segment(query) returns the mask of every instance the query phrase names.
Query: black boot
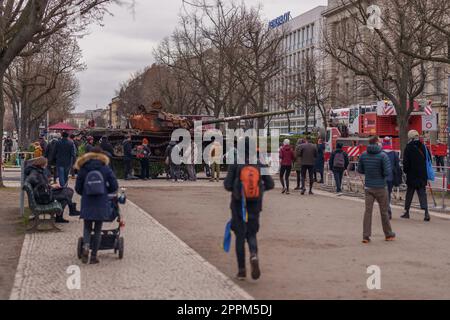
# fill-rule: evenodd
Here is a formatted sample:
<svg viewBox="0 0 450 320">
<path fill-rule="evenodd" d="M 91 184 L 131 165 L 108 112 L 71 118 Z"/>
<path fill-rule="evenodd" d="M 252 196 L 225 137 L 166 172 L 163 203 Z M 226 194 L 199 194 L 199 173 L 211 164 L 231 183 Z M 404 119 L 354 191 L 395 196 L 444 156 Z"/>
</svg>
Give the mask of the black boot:
<svg viewBox="0 0 450 320">
<path fill-rule="evenodd" d="M 55 219 L 55 223 L 61 224 L 65 224 L 69 223 L 69 221 L 64 219 L 62 215 L 60 216 L 56 216 Z"/>
<path fill-rule="evenodd" d="M 404 219 L 409 219 L 410 218 L 409 211 L 405 211 L 405 213 L 400 217 Z"/>
<path fill-rule="evenodd" d="M 80 216 L 80 212 L 76 209 L 76 203 L 71 203 L 73 204 L 69 204 L 69 216 Z"/>
<path fill-rule="evenodd" d="M 429 214 L 428 210 L 425 211 L 425 216 L 424 221 L 427 222 L 431 221 L 431 218 Z"/>
<path fill-rule="evenodd" d="M 240 269 L 239 268 L 238 273 L 236 277 L 238 280 L 242 281 L 246 279 L 246 269 L 244 268 L 245 269 Z"/>
</svg>

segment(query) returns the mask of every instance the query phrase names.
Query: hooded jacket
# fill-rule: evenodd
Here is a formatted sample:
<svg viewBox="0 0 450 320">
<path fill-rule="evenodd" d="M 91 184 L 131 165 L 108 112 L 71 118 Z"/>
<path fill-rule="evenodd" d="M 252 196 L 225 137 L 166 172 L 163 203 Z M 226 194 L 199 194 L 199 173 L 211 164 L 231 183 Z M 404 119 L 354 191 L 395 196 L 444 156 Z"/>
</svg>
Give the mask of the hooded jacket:
<svg viewBox="0 0 450 320">
<path fill-rule="evenodd" d="M 108 195 L 109 194 L 117 192 L 118 188 L 118 183 L 116 178 L 109 165 L 109 159 L 106 155 L 98 153 L 88 153 L 79 158 L 75 165 L 75 169 L 79 170 L 75 189 L 77 193 L 81 195 L 81 219 L 95 221 L 107 221 L 111 215 L 112 206 Z M 95 170 L 99 171 L 103 176 L 108 194 L 102 195 L 98 196 L 88 196 L 84 194 L 84 184 L 88 173 Z"/>
<path fill-rule="evenodd" d="M 382 150 L 380 146 L 376 145 L 369 145 L 366 152 L 362 154 L 359 160 L 358 172 L 365 175 L 365 187 L 370 189 L 375 188 L 384 188 L 388 185 L 386 181 L 392 170 L 389 158 Z"/>
<path fill-rule="evenodd" d="M 292 166 L 295 156 L 291 146 L 289 145 L 283 145 L 280 150 L 280 162 L 281 166 Z"/>
</svg>

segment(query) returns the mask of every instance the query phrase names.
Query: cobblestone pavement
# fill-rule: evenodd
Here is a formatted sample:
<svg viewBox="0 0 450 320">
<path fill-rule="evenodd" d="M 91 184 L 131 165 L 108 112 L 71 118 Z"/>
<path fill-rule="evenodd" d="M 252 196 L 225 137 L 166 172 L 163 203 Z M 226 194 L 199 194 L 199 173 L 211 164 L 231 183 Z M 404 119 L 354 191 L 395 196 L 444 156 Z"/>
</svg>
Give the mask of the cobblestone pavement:
<svg viewBox="0 0 450 320">
<path fill-rule="evenodd" d="M 26 235 L 16 276 L 15 283 L 10 296 L 12 300 L 33 299 L 127 299 L 185 299 L 194 300 L 217 299 L 253 299 L 247 293 L 219 271 L 144 211 L 130 202 L 124 208 L 122 213 L 126 222 L 125 236 L 125 255 L 122 261 L 111 251 L 104 251 L 99 253 L 100 264 L 94 266 L 81 264 L 76 255 L 77 240 L 82 231 L 82 222 L 74 219 L 68 226 L 62 226 L 63 232 L 34 234 Z M 69 290 L 66 283 L 70 275 L 66 271 L 72 265 L 79 266 L 81 271 L 81 290 Z"/>
</svg>

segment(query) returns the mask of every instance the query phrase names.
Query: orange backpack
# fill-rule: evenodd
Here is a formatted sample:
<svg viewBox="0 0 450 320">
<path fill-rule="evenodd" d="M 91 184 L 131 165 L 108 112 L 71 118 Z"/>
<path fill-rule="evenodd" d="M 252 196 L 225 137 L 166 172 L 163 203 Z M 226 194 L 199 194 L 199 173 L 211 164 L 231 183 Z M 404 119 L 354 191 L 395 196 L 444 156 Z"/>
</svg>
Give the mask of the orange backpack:
<svg viewBox="0 0 450 320">
<path fill-rule="evenodd" d="M 260 199 L 260 184 L 261 174 L 259 168 L 255 166 L 249 165 L 245 165 L 240 171 L 240 180 L 242 185 L 242 189 L 243 195 L 247 201 L 254 201 Z"/>
</svg>

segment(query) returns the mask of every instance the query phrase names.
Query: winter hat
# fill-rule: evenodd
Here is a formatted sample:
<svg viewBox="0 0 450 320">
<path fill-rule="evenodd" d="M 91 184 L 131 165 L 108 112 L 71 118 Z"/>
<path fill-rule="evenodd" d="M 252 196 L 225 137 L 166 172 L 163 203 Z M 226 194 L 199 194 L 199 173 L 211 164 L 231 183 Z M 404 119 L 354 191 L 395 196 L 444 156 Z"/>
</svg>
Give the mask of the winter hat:
<svg viewBox="0 0 450 320">
<path fill-rule="evenodd" d="M 420 135 L 419 135 L 418 131 L 414 130 L 410 130 L 408 133 L 408 139 L 411 140 L 418 139 Z"/>
<path fill-rule="evenodd" d="M 392 138 L 390 137 L 385 137 L 382 142 L 383 151 L 384 150 L 392 150 Z"/>
</svg>

